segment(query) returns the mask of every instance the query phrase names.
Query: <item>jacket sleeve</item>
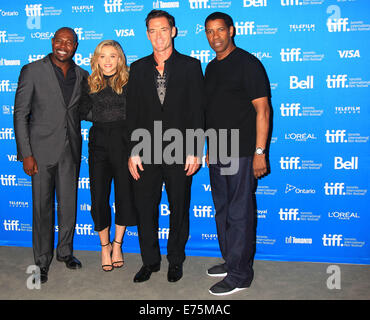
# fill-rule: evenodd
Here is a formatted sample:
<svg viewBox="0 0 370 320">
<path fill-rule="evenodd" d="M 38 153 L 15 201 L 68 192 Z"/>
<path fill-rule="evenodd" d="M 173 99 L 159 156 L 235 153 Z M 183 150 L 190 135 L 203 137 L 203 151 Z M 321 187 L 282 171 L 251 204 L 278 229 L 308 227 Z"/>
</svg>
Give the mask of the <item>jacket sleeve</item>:
<svg viewBox="0 0 370 320">
<path fill-rule="evenodd" d="M 201 65 L 199 60 L 193 60 L 188 69 L 188 78 L 187 80 L 189 84 L 189 100 L 188 109 L 190 113 L 189 116 L 189 120 L 190 122 L 187 127 L 195 130 L 200 129 L 203 131 L 205 126 L 204 122 L 205 118 L 204 112 L 205 112 L 204 79 Z M 203 150 L 204 144 L 204 140 L 203 137 L 200 142 L 198 139 L 196 144 L 195 142 L 195 150 Z M 195 156 L 202 157 L 203 153 L 197 152 L 195 152 Z"/>
<path fill-rule="evenodd" d="M 127 95 L 127 120 L 128 142 L 128 154 L 130 158 L 132 150 L 137 142 L 131 140 L 131 136 L 133 132 L 138 126 L 139 110 L 138 81 L 138 72 L 134 62 L 130 68 L 130 72 L 128 84 Z"/>
<path fill-rule="evenodd" d="M 26 157 L 32 156 L 32 151 L 30 143 L 29 130 L 29 121 L 32 111 L 32 102 L 34 90 L 34 84 L 28 64 L 21 69 L 20 75 L 18 81 L 18 85 L 15 97 L 14 110 L 14 115 L 13 119 L 15 136 L 17 148 L 17 156 L 18 160 L 22 161 Z"/>
</svg>

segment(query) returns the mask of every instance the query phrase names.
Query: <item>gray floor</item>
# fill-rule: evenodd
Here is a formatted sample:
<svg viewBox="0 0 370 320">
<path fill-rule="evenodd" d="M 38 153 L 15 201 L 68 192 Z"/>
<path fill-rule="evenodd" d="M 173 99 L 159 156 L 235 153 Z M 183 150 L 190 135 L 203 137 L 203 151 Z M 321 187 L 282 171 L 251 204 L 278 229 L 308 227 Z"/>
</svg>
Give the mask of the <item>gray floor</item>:
<svg viewBox="0 0 370 320">
<path fill-rule="evenodd" d="M 340 289 L 327 289 L 327 279 L 332 275 L 327 273 L 327 269 L 331 264 L 299 262 L 282 262 L 257 260 L 254 265 L 255 277 L 252 286 L 248 289 L 226 297 L 216 297 L 209 294 L 208 290 L 218 279 L 207 276 L 205 272 L 207 268 L 221 261 L 219 258 L 187 257 L 184 266 L 184 276 L 178 283 L 169 283 L 166 278 L 168 263 L 163 256 L 161 271 L 152 274 L 150 281 L 138 284 L 133 283 L 133 278 L 141 265 L 141 257 L 137 254 L 125 254 L 125 266 L 110 273 L 103 272 L 100 267 L 100 253 L 92 251 L 75 251 L 75 255 L 82 263 L 84 267 L 80 270 L 68 270 L 63 263 L 53 260 L 49 273 L 49 281 L 39 289 L 28 289 L 27 280 L 31 275 L 26 273 L 28 267 L 33 264 L 32 248 L 10 247 L 2 246 L 0 250 L 0 300 L 41 300 L 45 299 L 54 300 L 87 300 L 94 299 L 103 300 L 107 299 L 140 300 L 244 300 L 252 299 L 257 300 L 263 299 L 288 300 L 370 300 L 370 266 L 338 264 L 340 271 Z"/>
</svg>

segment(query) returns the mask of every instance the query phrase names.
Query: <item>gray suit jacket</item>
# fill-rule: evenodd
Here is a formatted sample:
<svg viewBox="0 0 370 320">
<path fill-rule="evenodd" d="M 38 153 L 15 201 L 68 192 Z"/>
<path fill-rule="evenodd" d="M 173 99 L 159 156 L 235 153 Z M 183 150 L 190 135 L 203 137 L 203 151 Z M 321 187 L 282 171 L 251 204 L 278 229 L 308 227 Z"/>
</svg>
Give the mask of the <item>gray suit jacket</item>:
<svg viewBox="0 0 370 320">
<path fill-rule="evenodd" d="M 88 78 L 88 72 L 84 70 L 76 65 L 76 82 L 72 96 L 68 105 L 66 105 L 56 76 L 52 65 L 48 56 L 44 58 L 28 64 L 23 67 L 20 74 L 15 98 L 14 111 L 14 128 L 17 147 L 17 152 L 18 160 L 22 161 L 25 158 L 32 155 L 39 164 L 56 164 L 65 146 L 66 136 L 68 137 L 75 162 L 79 164 L 81 157 L 81 134 L 80 121 L 78 109 L 78 103 L 81 93 L 81 83 L 84 77 Z"/>
</svg>

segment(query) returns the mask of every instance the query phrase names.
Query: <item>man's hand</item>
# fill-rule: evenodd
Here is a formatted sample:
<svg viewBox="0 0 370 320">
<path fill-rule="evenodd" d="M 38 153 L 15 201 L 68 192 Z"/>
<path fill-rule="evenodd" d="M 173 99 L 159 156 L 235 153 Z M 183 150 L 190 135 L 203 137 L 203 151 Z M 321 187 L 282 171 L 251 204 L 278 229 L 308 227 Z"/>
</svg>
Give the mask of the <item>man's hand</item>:
<svg viewBox="0 0 370 320">
<path fill-rule="evenodd" d="M 265 154 L 259 155 L 255 154 L 253 160 L 253 169 L 255 178 L 257 179 L 261 177 L 267 173 L 267 166 L 266 161 Z"/>
<path fill-rule="evenodd" d="M 189 176 L 193 175 L 196 172 L 200 166 L 201 161 L 200 160 L 198 157 L 189 155 L 186 159 L 185 168 L 184 170 L 187 171 L 186 175 Z"/>
<path fill-rule="evenodd" d="M 32 156 L 30 156 L 23 159 L 23 167 L 24 171 L 27 175 L 32 176 L 37 173 L 38 173 L 38 168 L 37 163 L 34 157 Z"/>
<path fill-rule="evenodd" d="M 134 179 L 136 180 L 140 179 L 140 176 L 137 168 L 138 166 L 141 171 L 144 171 L 144 168 L 143 168 L 140 156 L 133 156 L 129 158 L 128 163 L 128 167 L 131 174 Z"/>
</svg>

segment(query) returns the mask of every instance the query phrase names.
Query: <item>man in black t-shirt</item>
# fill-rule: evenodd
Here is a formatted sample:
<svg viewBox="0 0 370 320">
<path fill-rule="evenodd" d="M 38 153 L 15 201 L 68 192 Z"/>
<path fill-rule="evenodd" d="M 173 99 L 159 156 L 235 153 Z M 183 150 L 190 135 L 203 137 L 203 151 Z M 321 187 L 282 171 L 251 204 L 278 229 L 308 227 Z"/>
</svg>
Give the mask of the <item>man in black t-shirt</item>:
<svg viewBox="0 0 370 320">
<path fill-rule="evenodd" d="M 265 151 L 269 128 L 269 118 L 270 108 L 269 104 L 270 88 L 266 73 L 260 61 L 248 52 L 236 47 L 233 41 L 234 28 L 232 18 L 224 13 L 216 12 L 207 17 L 205 24 L 205 30 L 208 41 L 211 47 L 216 53 L 216 58 L 208 64 L 205 74 L 205 86 L 207 102 L 206 109 L 206 128 L 221 132 L 220 129 L 227 129 L 227 139 L 223 139 L 218 133 L 219 144 L 224 151 L 215 149 L 216 144 L 208 143 L 207 162 L 209 167 L 212 195 L 216 211 L 216 223 L 220 249 L 225 263 L 209 268 L 207 274 L 211 276 L 221 276 L 225 278 L 210 288 L 209 293 L 216 295 L 223 295 L 230 294 L 249 287 L 253 279 L 253 262 L 255 250 L 255 243 L 256 211 L 254 193 L 256 185 L 256 179 L 261 177 L 267 173 Z M 234 139 L 232 133 L 237 129 L 239 133 L 239 139 Z M 225 150 L 232 154 L 225 163 Z M 226 170 L 232 167 L 238 167 L 236 171 Z"/>
</svg>

